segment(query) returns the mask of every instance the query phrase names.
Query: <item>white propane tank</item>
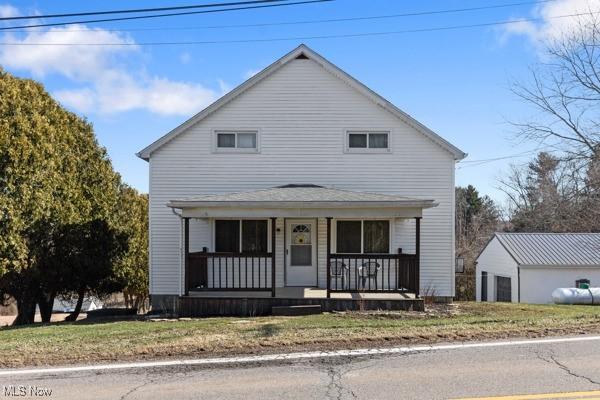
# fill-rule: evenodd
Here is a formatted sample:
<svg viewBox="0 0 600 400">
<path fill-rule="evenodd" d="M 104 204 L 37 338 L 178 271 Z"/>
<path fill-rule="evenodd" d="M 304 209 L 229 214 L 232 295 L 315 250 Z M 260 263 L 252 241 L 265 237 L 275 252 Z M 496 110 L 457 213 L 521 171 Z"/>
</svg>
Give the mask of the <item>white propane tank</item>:
<svg viewBox="0 0 600 400">
<path fill-rule="evenodd" d="M 557 288 L 552 293 L 552 298 L 555 304 L 585 305 L 600 304 L 600 288 L 591 288 L 587 289 L 575 288 Z"/>
</svg>

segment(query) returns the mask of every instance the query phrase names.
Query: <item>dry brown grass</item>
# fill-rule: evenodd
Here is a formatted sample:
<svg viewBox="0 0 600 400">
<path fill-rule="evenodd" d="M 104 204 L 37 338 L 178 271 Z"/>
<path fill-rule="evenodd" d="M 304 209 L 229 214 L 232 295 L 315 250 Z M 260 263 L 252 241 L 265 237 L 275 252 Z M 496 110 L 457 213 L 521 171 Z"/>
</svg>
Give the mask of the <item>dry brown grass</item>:
<svg viewBox="0 0 600 400">
<path fill-rule="evenodd" d="M 7 367 L 159 358 L 213 356 L 232 354 L 249 354 L 310 349 L 327 349 L 437 342 L 446 341 L 538 336 L 600 332 L 600 307 L 570 306 L 543 306 L 483 303 L 460 303 L 446 306 L 430 306 L 425 313 L 403 312 L 338 313 L 298 317 L 217 318 L 163 321 L 127 321 L 96 323 L 76 322 L 0 329 L 0 366 Z"/>
</svg>

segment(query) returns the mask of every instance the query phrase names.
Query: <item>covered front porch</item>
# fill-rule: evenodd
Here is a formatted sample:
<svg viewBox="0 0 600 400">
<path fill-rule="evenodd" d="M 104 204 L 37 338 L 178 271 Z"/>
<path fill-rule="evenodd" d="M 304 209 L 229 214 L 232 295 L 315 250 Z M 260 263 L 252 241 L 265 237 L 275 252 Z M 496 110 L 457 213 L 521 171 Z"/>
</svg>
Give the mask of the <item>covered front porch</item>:
<svg viewBox="0 0 600 400">
<path fill-rule="evenodd" d="M 281 187 L 257 191 L 197 197 L 170 201 L 169 206 L 177 210 L 182 218 L 182 297 L 189 299 L 218 300 L 243 298 L 255 303 L 260 299 L 285 299 L 291 303 L 313 301 L 323 305 L 325 309 L 335 309 L 336 300 L 342 308 L 359 308 L 367 302 L 412 302 L 420 297 L 420 274 L 421 222 L 423 209 L 435 206 L 433 200 L 415 199 L 393 195 L 368 193 L 326 188 L 310 185 L 288 185 Z"/>
</svg>

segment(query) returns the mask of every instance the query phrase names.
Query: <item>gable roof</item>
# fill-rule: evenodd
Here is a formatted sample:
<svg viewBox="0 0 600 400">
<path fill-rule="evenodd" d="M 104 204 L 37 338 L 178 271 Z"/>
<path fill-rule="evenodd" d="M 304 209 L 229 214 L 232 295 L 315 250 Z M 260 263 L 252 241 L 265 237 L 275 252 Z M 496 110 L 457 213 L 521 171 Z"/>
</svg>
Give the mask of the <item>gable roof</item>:
<svg viewBox="0 0 600 400">
<path fill-rule="evenodd" d="M 401 207 L 430 208 L 438 205 L 432 200 L 426 200 L 386 194 L 354 191 L 323 187 L 315 185 L 287 185 L 273 188 L 242 192 L 238 192 L 214 195 L 202 195 L 169 201 L 168 206 L 175 208 L 230 206 L 261 207 L 269 206 L 288 207 L 321 207 L 325 206 L 336 207 Z"/>
<path fill-rule="evenodd" d="M 153 152 L 192 126 L 220 108 L 276 71 L 289 62 L 299 57 L 306 57 L 316 62 L 325 69 L 336 76 L 368 98 L 423 134 L 453 155 L 455 160 L 460 160 L 466 157 L 465 153 L 413 118 L 348 74 L 302 43 L 296 48 L 258 73 L 253 76 L 183 123 L 136 154 L 139 157 L 147 161 Z"/>
<path fill-rule="evenodd" d="M 494 236 L 519 265 L 528 266 L 600 266 L 600 233 L 496 233 Z"/>
</svg>

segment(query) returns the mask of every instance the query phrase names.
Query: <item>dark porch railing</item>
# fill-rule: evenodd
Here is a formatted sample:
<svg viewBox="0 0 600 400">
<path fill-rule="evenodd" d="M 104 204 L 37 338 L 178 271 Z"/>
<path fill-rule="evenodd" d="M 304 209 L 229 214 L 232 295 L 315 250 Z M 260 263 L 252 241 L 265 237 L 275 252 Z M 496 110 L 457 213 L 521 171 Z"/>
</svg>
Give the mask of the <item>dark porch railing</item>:
<svg viewBox="0 0 600 400">
<path fill-rule="evenodd" d="M 359 292 L 370 293 L 393 292 L 408 292 L 418 294 L 419 269 L 416 255 L 412 254 L 330 254 L 328 262 L 328 276 L 330 281 L 328 287 L 328 292 Z"/>
<path fill-rule="evenodd" d="M 276 262 L 275 258 L 276 250 L 276 218 L 271 218 L 271 251 L 260 253 L 230 253 L 218 252 L 210 253 L 206 247 L 200 252 L 190 252 L 189 233 L 189 218 L 184 218 L 184 257 L 185 279 L 185 295 L 189 294 L 189 290 L 218 291 L 269 291 L 274 298 L 276 293 Z"/>
<path fill-rule="evenodd" d="M 187 264 L 189 269 L 187 286 L 188 290 L 221 291 L 273 291 L 273 253 L 221 253 L 195 252 L 188 254 L 188 260 Z"/>
<path fill-rule="evenodd" d="M 415 254 L 402 253 L 402 249 L 398 249 L 398 254 L 331 254 L 331 217 L 327 217 L 327 241 L 326 245 L 327 257 L 327 298 L 333 292 L 373 292 L 377 293 L 394 292 L 409 292 L 414 293 L 416 297 L 420 297 L 420 227 L 421 217 L 415 217 Z"/>
</svg>

